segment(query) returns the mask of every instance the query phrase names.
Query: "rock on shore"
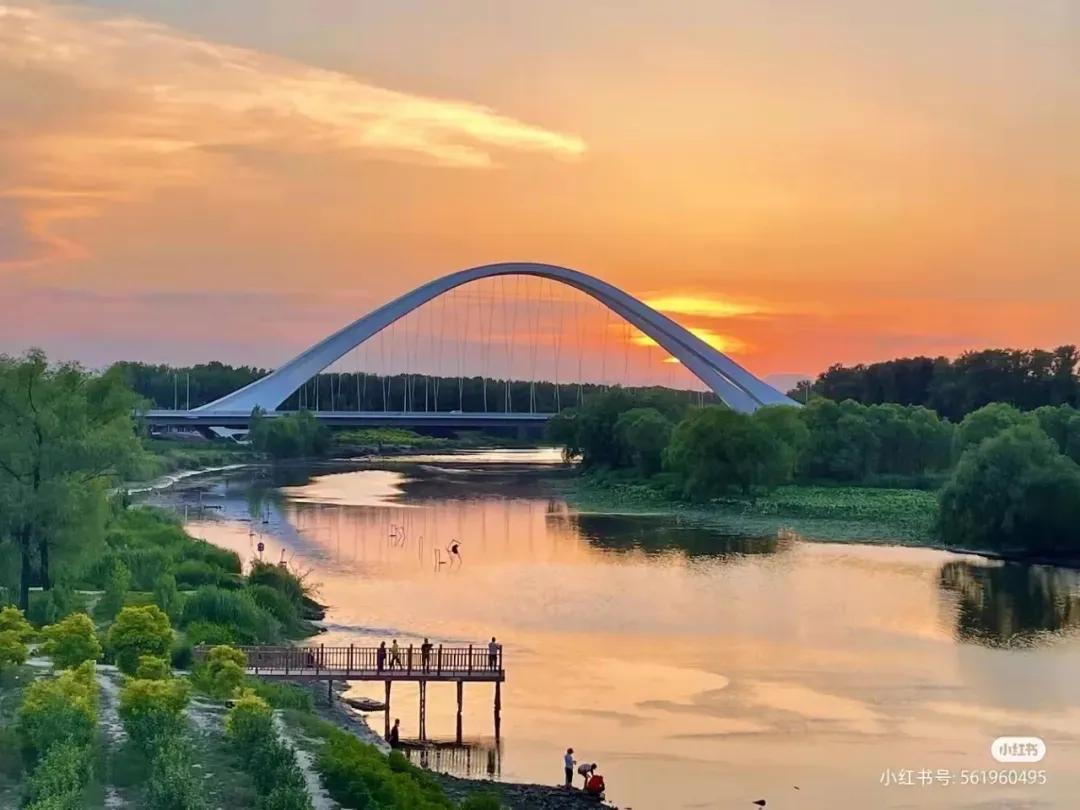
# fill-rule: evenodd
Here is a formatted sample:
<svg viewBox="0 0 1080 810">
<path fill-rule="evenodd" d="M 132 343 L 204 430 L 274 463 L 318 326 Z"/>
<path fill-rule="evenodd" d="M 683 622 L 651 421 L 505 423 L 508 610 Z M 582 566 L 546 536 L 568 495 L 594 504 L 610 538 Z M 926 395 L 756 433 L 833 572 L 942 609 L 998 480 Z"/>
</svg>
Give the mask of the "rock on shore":
<svg viewBox="0 0 1080 810">
<path fill-rule="evenodd" d="M 449 796 L 458 802 L 468 796 L 478 792 L 491 792 L 499 797 L 504 807 L 510 810 L 619 810 L 608 803 L 599 803 L 579 790 L 530 784 L 508 783 L 465 779 L 437 773 L 437 777 Z"/>
</svg>

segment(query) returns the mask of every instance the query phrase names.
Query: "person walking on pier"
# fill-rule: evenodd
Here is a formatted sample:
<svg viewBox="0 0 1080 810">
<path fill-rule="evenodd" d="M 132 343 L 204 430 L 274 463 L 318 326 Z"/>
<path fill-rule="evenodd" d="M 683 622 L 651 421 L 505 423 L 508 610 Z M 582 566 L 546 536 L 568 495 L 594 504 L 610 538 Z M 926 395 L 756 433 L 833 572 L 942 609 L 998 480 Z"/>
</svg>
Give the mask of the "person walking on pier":
<svg viewBox="0 0 1080 810">
<path fill-rule="evenodd" d="M 399 747 L 400 743 L 400 732 L 399 728 L 400 724 L 400 719 L 395 719 L 394 724 L 389 733 L 387 741 L 391 747 L 395 749 Z"/>
<path fill-rule="evenodd" d="M 392 642 L 390 649 L 390 660 L 389 667 L 391 670 L 395 668 L 400 668 L 403 666 L 400 654 L 400 648 L 396 637 Z"/>
<path fill-rule="evenodd" d="M 489 669 L 494 671 L 498 669 L 502 645 L 496 642 L 496 638 L 492 637 L 488 647 L 488 659 Z"/>
<path fill-rule="evenodd" d="M 387 652 L 385 642 L 380 642 L 379 646 L 376 653 L 376 664 L 377 672 L 381 673 L 386 668 L 386 656 Z"/>
<path fill-rule="evenodd" d="M 564 757 L 565 785 L 568 788 L 572 787 L 575 761 L 573 757 L 574 752 L 573 748 L 568 748 Z"/>
<path fill-rule="evenodd" d="M 426 672 L 430 670 L 430 662 L 432 647 L 433 646 L 430 642 L 428 638 L 425 637 L 421 647 L 421 657 L 423 670 Z"/>
</svg>

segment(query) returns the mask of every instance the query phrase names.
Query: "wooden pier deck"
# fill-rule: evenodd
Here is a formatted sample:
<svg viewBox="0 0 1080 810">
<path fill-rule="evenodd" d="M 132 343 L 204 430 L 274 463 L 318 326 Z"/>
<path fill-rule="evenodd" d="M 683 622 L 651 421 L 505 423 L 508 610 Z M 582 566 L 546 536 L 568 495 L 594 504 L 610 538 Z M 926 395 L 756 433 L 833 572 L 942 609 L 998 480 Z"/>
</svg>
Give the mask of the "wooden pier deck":
<svg viewBox="0 0 1080 810">
<path fill-rule="evenodd" d="M 401 646 L 395 656 L 390 646 L 312 646 L 237 646 L 246 657 L 246 674 L 264 678 L 296 681 L 327 680 L 327 701 L 332 699 L 333 681 L 383 682 L 385 690 L 385 731 L 389 736 L 391 687 L 394 682 L 417 683 L 419 688 L 419 731 L 421 740 L 427 739 L 426 722 L 427 684 L 431 682 L 451 682 L 457 684 L 457 742 L 462 740 L 463 687 L 465 683 L 494 683 L 494 711 L 495 737 L 499 740 L 501 724 L 501 685 L 506 679 L 501 644 L 493 651 L 486 645 L 450 646 L 434 645 L 426 652 L 418 645 Z M 204 660 L 211 647 L 200 645 L 193 650 L 196 662 Z"/>
</svg>

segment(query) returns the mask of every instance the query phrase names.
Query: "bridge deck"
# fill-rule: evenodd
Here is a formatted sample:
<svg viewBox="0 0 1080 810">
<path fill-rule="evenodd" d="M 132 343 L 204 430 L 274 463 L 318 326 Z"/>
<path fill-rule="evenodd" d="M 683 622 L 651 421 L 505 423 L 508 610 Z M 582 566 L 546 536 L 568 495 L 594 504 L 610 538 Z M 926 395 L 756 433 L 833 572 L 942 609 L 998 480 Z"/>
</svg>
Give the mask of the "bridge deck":
<svg viewBox="0 0 1080 810">
<path fill-rule="evenodd" d="M 246 673 L 263 677 L 302 680 L 409 682 L 475 682 L 500 683 L 505 681 L 501 647 L 493 654 L 484 646 L 451 647 L 433 646 L 425 658 L 421 647 L 412 645 L 401 647 L 396 658 L 387 646 L 380 655 L 380 648 L 355 646 L 329 647 L 320 645 L 304 647 L 280 646 L 246 646 L 237 648 L 246 655 Z M 195 649 L 195 660 L 203 660 L 210 648 L 201 645 Z"/>
</svg>

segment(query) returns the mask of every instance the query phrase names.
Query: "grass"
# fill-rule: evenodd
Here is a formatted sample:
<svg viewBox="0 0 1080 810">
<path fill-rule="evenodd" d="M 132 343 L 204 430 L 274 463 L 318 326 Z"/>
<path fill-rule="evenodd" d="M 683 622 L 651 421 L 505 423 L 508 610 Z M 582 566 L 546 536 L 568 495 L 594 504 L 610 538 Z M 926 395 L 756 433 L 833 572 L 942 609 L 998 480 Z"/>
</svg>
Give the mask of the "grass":
<svg viewBox="0 0 1080 810">
<path fill-rule="evenodd" d="M 673 499 L 662 486 L 646 482 L 605 477 L 581 476 L 570 479 L 561 479 L 554 484 L 572 505 L 583 512 L 634 514 L 675 514 L 695 522 L 716 526 L 729 533 L 764 536 L 787 530 L 809 539 L 844 541 L 880 541 L 911 544 L 931 544 L 935 542 L 933 527 L 937 509 L 936 492 L 921 489 L 804 485 L 786 485 L 753 501 L 731 497 L 717 499 L 704 504 L 693 504 Z"/>
<path fill-rule="evenodd" d="M 246 463 L 255 458 L 250 447 L 229 441 L 187 442 L 156 439 L 148 439 L 143 442 L 148 455 L 134 478 L 139 481 L 149 481 L 170 473 Z"/>
<path fill-rule="evenodd" d="M 0 672 L 0 807 L 17 807 L 21 798 L 22 784 L 25 777 L 23 760 L 19 741 L 15 727 L 15 713 L 21 703 L 23 690 L 34 678 L 33 668 L 27 666 L 19 666 Z"/>
</svg>

